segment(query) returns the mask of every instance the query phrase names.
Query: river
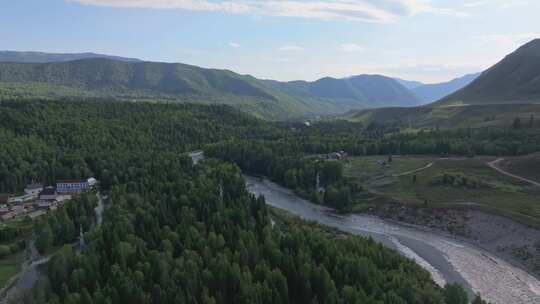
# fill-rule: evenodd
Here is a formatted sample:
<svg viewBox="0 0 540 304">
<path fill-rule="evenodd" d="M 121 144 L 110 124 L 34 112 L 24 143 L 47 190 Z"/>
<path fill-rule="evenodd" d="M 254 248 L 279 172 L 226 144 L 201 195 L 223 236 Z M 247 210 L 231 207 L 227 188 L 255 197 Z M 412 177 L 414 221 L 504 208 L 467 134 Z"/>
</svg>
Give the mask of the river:
<svg viewBox="0 0 540 304">
<path fill-rule="evenodd" d="M 457 282 L 465 286 L 471 296 L 474 293 L 480 293 L 484 299 L 495 304 L 523 304 L 540 303 L 540 282 L 530 274 L 473 245 L 455 240 L 449 237 L 412 226 L 393 223 L 379 218 L 366 215 L 350 215 L 344 216 L 336 214 L 332 209 L 313 204 L 296 196 L 293 192 L 267 180 L 249 176 L 245 176 L 248 190 L 255 195 L 263 195 L 268 205 L 287 211 L 304 219 L 309 220 L 350 233 L 363 236 L 369 236 L 389 247 L 398 251 L 405 256 L 414 260 L 425 269 L 430 272 L 435 282 L 441 286 L 449 282 Z"/>
</svg>

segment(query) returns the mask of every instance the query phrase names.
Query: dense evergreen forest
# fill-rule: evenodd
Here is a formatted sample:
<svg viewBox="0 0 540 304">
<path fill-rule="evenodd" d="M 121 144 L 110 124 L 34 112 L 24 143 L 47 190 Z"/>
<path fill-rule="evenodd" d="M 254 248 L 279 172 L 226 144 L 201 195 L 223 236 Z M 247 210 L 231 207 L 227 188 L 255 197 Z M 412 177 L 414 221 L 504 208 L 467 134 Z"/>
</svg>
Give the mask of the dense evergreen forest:
<svg viewBox="0 0 540 304">
<path fill-rule="evenodd" d="M 405 131 L 390 125 L 382 125 L 372 124 L 365 126 L 359 123 L 343 121 L 333 121 L 313 123 L 308 126 L 304 124 L 294 123 L 285 124 L 294 135 L 287 138 L 294 140 L 288 143 L 307 153 L 326 153 L 342 150 L 354 155 L 422 154 L 443 155 L 459 155 L 463 156 L 486 155 L 511 156 L 522 155 L 540 151 L 540 126 L 534 122 L 534 116 L 528 123 L 520 122 L 518 126 L 513 124 L 506 127 L 469 128 L 444 130 L 436 128 L 411 131 Z"/>
<path fill-rule="evenodd" d="M 249 173 L 268 177 L 277 182 L 287 187 L 295 190 L 300 195 L 317 203 L 323 203 L 341 211 L 349 211 L 351 203 L 351 196 L 362 191 L 358 184 L 343 176 L 343 164 L 335 161 L 326 161 L 321 157 L 307 156 L 297 150 L 286 142 L 265 141 L 255 140 L 245 141 L 231 140 L 231 141 L 208 145 L 204 148 L 206 155 L 235 163 L 243 170 Z"/>
<path fill-rule="evenodd" d="M 274 139 L 280 136 L 280 131 L 264 122 L 225 106 L 176 105 L 95 101 L 80 102 L 72 101 L 4 101 L 0 102 L 0 193 L 21 191 L 27 183 L 37 180 L 50 185 L 58 178 L 79 178 L 95 175 L 106 189 L 112 184 L 125 183 L 134 179 L 146 169 L 161 161 L 164 156 L 179 157 L 181 153 L 200 147 L 204 144 L 228 138 L 249 138 L 260 137 Z"/>
<path fill-rule="evenodd" d="M 282 176 L 288 185 L 314 185 L 313 169 L 321 170 L 320 182 L 335 188 L 338 196 L 350 191 L 338 165 L 316 162 L 317 158 L 304 157 L 307 153 L 332 151 L 345 136 L 336 131 L 337 137 L 324 135 L 324 131 L 263 122 L 224 106 L 169 105 L 161 104 L 58 101 L 3 101 L 0 105 L 0 192 L 19 192 L 30 180 L 51 183 L 56 179 L 94 176 L 100 180 L 102 191 L 108 195 L 104 224 L 85 235 L 87 245 L 77 253 L 69 245 L 60 250 L 45 267 L 45 275 L 31 292 L 14 300 L 23 303 L 398 303 L 468 303 L 462 287 L 450 285 L 443 289 L 437 287 L 428 274 L 413 262 L 369 239 L 343 235 L 273 213 L 264 203 L 264 199 L 254 197 L 247 192 L 240 169 L 235 165 L 211 158 L 195 166 L 185 152 L 208 145 L 209 152 L 219 156 L 217 147 L 242 143 L 236 152 L 245 153 L 245 159 L 231 159 L 242 167 L 261 174 Z M 79 208 L 64 209 L 38 225 L 45 251 L 51 246 L 70 242 L 74 239 L 73 226 L 88 226 L 88 212 L 95 202 L 82 196 Z M 359 137 L 354 144 L 392 144 L 400 138 L 380 134 L 364 135 L 356 131 Z M 247 161 L 261 154 L 247 152 L 260 147 L 265 154 L 256 165 Z M 308 147 L 318 142 L 321 149 L 310 151 Z"/>
<path fill-rule="evenodd" d="M 56 211 L 34 221 L 35 243 L 36 249 L 42 254 L 48 254 L 53 247 L 72 243 L 76 242 L 81 230 L 85 232 L 89 231 L 94 222 L 94 210 L 97 200 L 96 196 L 89 192 L 86 192 L 74 198 L 71 203 L 62 206 Z"/>
</svg>

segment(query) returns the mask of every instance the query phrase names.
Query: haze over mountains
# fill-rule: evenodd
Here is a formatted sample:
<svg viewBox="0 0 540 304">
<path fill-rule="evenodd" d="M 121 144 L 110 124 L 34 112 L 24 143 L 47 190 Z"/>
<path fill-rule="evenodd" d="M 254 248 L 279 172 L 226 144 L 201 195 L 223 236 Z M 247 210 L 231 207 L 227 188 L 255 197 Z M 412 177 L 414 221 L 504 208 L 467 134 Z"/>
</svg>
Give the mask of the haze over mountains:
<svg viewBox="0 0 540 304">
<path fill-rule="evenodd" d="M 451 80 L 447 82 L 438 83 L 434 84 L 425 84 L 415 87 L 411 89 L 414 94 L 421 100 L 423 104 L 434 102 L 466 86 L 476 79 L 481 73 L 475 73 L 473 74 L 468 74 L 464 76 L 457 78 Z"/>
<path fill-rule="evenodd" d="M 405 87 L 410 90 L 412 90 L 421 86 L 425 85 L 425 84 L 419 81 L 409 80 L 402 79 L 397 77 L 394 77 L 395 80 Z"/>
<path fill-rule="evenodd" d="M 378 75 L 360 75 L 343 78 L 326 77 L 312 82 L 304 81 L 283 82 L 271 80 L 260 80 L 248 75 L 242 75 L 226 70 L 208 69 L 177 63 L 146 62 L 138 59 L 90 53 L 66 54 L 54 54 L 38 52 L 25 52 L 4 51 L 0 53 L 0 93 L 7 96 L 90 97 L 112 97 L 117 99 L 230 104 L 255 115 L 270 119 L 284 119 L 318 115 L 330 115 L 342 113 L 348 110 L 396 106 L 403 107 L 418 106 L 438 99 L 468 84 L 476 75 L 470 75 L 445 83 L 430 85 Z"/>
<path fill-rule="evenodd" d="M 507 56 L 501 61 L 486 71 L 467 87 L 443 99 L 439 104 L 447 105 L 452 104 L 486 104 L 509 103 L 536 103 L 540 102 L 540 39 L 536 39 L 524 45 L 514 52 Z"/>
<path fill-rule="evenodd" d="M 427 104 L 438 100 L 468 85 L 481 74 L 479 73 L 472 73 L 451 80 L 446 82 L 427 84 L 417 81 L 406 80 L 399 78 L 393 78 L 397 81 L 403 86 L 410 90 L 420 102 L 422 104 Z"/>
</svg>

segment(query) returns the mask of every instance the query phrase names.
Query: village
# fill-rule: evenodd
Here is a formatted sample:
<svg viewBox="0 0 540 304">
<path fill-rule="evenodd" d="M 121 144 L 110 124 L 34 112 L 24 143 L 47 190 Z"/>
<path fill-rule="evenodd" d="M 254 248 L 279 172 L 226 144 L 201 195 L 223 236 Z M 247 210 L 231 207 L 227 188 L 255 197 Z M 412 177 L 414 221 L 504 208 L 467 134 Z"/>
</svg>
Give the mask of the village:
<svg viewBox="0 0 540 304">
<path fill-rule="evenodd" d="M 54 211 L 61 205 L 65 203 L 71 199 L 73 195 L 77 194 L 85 190 L 91 189 L 97 186 L 97 180 L 93 177 L 85 179 L 58 180 L 55 186 L 45 186 L 40 183 L 34 183 L 27 185 L 24 190 L 24 194 L 16 196 L 6 195 L 0 196 L 0 220 L 4 222 L 15 218 L 28 217 L 34 219 L 43 215 L 50 211 Z"/>
</svg>

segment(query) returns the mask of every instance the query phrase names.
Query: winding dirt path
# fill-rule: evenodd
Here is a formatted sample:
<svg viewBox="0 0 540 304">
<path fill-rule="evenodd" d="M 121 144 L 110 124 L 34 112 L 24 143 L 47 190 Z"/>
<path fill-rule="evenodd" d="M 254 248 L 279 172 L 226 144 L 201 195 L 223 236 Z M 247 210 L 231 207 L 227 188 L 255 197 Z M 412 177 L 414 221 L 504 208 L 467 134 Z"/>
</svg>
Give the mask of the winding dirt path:
<svg viewBox="0 0 540 304">
<path fill-rule="evenodd" d="M 427 169 L 433 166 L 435 162 L 430 162 L 430 163 L 420 168 L 419 168 L 412 170 L 407 171 L 402 173 L 396 174 L 391 175 L 394 177 L 399 177 L 408 175 L 422 171 Z"/>
<path fill-rule="evenodd" d="M 488 166 L 502 174 L 506 175 L 513 178 L 517 179 L 535 186 L 540 187 L 540 183 L 511 173 L 502 169 L 499 165 L 504 159 L 505 158 L 500 158 L 490 162 L 485 163 L 488 165 Z"/>
</svg>

